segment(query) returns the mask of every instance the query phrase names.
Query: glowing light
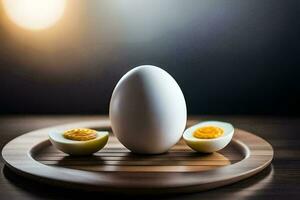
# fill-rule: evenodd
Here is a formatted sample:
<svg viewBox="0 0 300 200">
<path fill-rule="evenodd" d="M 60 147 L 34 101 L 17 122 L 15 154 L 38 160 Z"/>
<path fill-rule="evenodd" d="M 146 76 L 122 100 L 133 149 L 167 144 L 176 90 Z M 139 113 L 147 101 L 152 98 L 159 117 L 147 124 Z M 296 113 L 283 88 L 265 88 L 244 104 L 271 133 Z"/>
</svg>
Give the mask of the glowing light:
<svg viewBox="0 0 300 200">
<path fill-rule="evenodd" d="M 64 12 L 65 8 L 66 0 L 2 0 L 3 2 L 4 8 L 7 14 L 12 21 L 19 26 L 23 28 L 34 30 L 39 30 L 48 28 L 54 25 L 62 16 Z"/>
</svg>

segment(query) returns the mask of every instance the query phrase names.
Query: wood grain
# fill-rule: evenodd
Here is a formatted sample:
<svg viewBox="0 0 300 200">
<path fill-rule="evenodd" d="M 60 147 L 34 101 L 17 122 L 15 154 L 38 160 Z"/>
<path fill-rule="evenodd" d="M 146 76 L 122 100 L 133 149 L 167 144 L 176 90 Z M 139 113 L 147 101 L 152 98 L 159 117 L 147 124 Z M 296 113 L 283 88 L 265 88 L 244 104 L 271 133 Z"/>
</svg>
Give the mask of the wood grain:
<svg viewBox="0 0 300 200">
<path fill-rule="evenodd" d="M 45 144 L 44 148 L 37 152 L 35 152 L 34 158 L 38 161 L 44 164 L 58 166 L 62 166 L 66 168 L 71 168 L 90 171 L 99 171 L 103 172 L 106 171 L 141 172 L 180 172 L 203 171 L 208 170 L 232 164 L 243 159 L 244 155 L 237 150 L 234 143 L 228 146 L 227 151 L 210 154 L 199 154 L 194 152 L 189 148 L 179 143 L 172 148 L 168 153 L 160 155 L 141 155 L 133 154 L 119 144 L 116 146 L 114 141 L 110 140 L 108 144 L 104 149 L 92 156 L 84 157 L 77 157 L 69 156 L 55 149 L 50 143 Z M 179 149 L 178 146 L 184 146 Z M 114 135 L 110 137 L 114 139 Z"/>
<path fill-rule="evenodd" d="M 300 171 L 300 137 L 299 130 L 300 118 L 295 117 L 277 116 L 254 116 L 228 115 L 224 116 L 218 115 L 212 115 L 208 116 L 202 115 L 200 116 L 188 117 L 194 121 L 215 120 L 226 121 L 231 123 L 236 127 L 252 132 L 267 140 L 274 147 L 274 158 L 270 166 L 261 172 L 242 181 L 219 188 L 203 192 L 198 192 L 186 194 L 166 195 L 157 195 L 153 196 L 145 195 L 129 195 L 130 200 L 151 199 L 157 200 L 162 199 L 173 199 L 177 200 L 186 199 L 208 199 L 212 200 L 219 199 L 225 200 L 238 199 L 253 199 L 257 200 L 274 199 L 299 199 Z M 84 199 L 88 197 L 98 195 L 103 199 L 124 199 L 125 195 L 116 193 L 83 192 L 82 190 L 73 190 L 40 183 L 16 174 L 4 164 L 4 160 L 0 158 L 0 166 L 2 170 L 0 174 L 0 189 L 1 199 L 20 199 L 25 200 L 56 199 Z M 4 115 L 0 117 L 0 147 L 3 148 L 5 144 L 16 137 L 32 130 L 74 122 L 106 119 L 108 116 L 66 115 Z"/>
<path fill-rule="evenodd" d="M 207 155 L 195 153 L 188 149 L 181 140 L 169 153 L 155 156 L 147 156 L 132 154 L 117 142 L 116 138 L 111 137 L 109 144 L 104 150 L 97 153 L 89 159 L 86 157 L 70 157 L 58 151 L 52 147 L 47 139 L 48 132 L 54 129 L 58 130 L 62 130 L 75 127 L 84 127 L 104 129 L 109 130 L 109 120 L 97 120 L 85 122 L 65 125 L 34 131 L 21 136 L 15 139 L 6 145 L 2 151 L 2 155 L 7 165 L 13 170 L 19 174 L 41 182 L 79 189 L 98 191 L 115 191 L 129 193 L 135 192 L 146 193 L 153 193 L 157 192 L 172 193 L 198 191 L 210 189 L 232 183 L 246 178 L 257 173 L 269 165 L 273 157 L 273 150 L 270 144 L 264 140 L 250 133 L 237 129 L 233 140 L 229 146 L 221 152 Z"/>
</svg>

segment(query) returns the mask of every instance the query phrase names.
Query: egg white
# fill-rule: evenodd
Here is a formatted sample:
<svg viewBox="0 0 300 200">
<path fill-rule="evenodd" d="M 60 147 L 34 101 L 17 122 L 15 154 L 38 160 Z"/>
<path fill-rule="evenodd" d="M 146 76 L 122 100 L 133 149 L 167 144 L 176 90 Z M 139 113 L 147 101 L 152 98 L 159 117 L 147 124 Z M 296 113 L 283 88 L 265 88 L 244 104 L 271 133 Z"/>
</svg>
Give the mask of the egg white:
<svg viewBox="0 0 300 200">
<path fill-rule="evenodd" d="M 49 134 L 49 138 L 52 144 L 58 149 L 68 154 L 73 155 L 88 155 L 96 152 L 103 148 L 106 144 L 108 140 L 109 132 L 103 131 L 97 131 L 95 139 L 84 141 L 80 141 L 72 140 L 68 139 L 63 136 L 63 132 L 59 131 L 54 131 L 50 133 Z"/>
<path fill-rule="evenodd" d="M 233 136 L 234 132 L 234 127 L 229 123 L 217 121 L 206 121 L 197 124 L 187 129 L 186 130 L 183 135 L 183 138 L 189 147 L 190 147 L 194 150 L 200 152 L 209 153 L 221 150 L 222 149 L 230 142 Z M 193 134 L 196 129 L 206 126 L 214 126 L 223 129 L 223 135 L 217 138 L 207 139 L 196 138 Z"/>
</svg>

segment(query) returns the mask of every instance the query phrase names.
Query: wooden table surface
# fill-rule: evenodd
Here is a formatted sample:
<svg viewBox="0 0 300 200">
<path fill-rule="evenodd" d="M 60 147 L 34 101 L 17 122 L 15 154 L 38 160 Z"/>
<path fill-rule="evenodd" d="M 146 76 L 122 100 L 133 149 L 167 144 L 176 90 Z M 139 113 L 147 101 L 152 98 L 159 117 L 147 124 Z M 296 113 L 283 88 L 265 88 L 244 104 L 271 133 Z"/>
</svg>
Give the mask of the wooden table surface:
<svg viewBox="0 0 300 200">
<path fill-rule="evenodd" d="M 259 174 L 243 181 L 227 186 L 209 191 L 183 195 L 154 197 L 146 197 L 156 199 L 162 198 L 165 199 L 217 199 L 284 199 L 299 199 L 300 195 L 300 118 L 275 117 L 267 116 L 200 116 L 198 117 L 190 117 L 190 119 L 205 120 L 220 120 L 232 123 L 234 126 L 254 133 L 270 142 L 274 146 L 275 156 L 272 165 Z M 1 168 L 0 187 L 0 199 L 83 199 L 95 195 L 102 199 L 114 197 L 120 199 L 125 197 L 117 194 L 94 194 L 62 189 L 50 186 L 39 184 L 16 175 L 6 167 L 1 159 L 0 164 Z M 101 119 L 101 116 L 2 116 L 0 119 L 0 145 L 1 149 L 10 140 L 22 134 L 35 129 L 67 123 L 89 120 Z M 130 196 L 131 199 L 145 199 L 145 197 L 137 196 Z"/>
</svg>

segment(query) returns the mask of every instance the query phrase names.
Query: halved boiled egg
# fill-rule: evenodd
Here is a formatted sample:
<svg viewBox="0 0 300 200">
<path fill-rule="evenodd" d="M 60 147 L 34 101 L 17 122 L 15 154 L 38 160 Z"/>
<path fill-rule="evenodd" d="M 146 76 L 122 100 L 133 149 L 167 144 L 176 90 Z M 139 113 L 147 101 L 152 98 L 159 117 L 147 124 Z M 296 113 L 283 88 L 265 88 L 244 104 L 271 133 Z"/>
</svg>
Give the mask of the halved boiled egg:
<svg viewBox="0 0 300 200">
<path fill-rule="evenodd" d="M 69 129 L 71 130 L 53 132 L 49 133 L 49 137 L 52 144 L 58 149 L 68 154 L 73 155 L 87 155 L 92 154 L 98 151 L 103 148 L 106 144 L 108 140 L 109 132 L 103 131 L 97 131 L 92 129 L 82 128 L 77 128 L 75 129 Z"/>
<path fill-rule="evenodd" d="M 205 121 L 207 122 L 202 122 L 195 125 L 189 128 L 184 132 L 183 137 L 183 138 L 189 147 L 190 147 L 194 150 L 200 152 L 209 153 L 221 150 L 222 149 L 230 142 L 233 136 L 234 132 L 234 127 L 229 123 L 217 121 Z"/>
</svg>

